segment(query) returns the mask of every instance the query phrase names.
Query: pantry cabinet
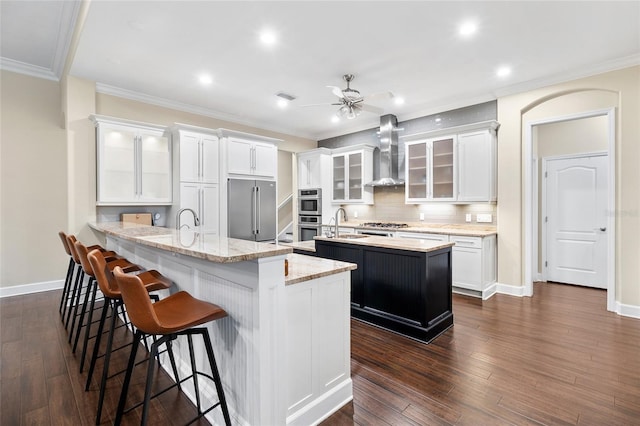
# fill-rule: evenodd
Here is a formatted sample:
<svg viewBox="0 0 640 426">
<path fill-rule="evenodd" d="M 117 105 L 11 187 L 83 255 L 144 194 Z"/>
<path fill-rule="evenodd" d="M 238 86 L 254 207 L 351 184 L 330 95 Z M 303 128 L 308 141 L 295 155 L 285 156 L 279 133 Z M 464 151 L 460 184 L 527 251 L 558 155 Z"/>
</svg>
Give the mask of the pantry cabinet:
<svg viewBox="0 0 640 426">
<path fill-rule="evenodd" d="M 332 202 L 335 204 L 373 204 L 373 188 L 365 185 L 373 180 L 373 151 L 376 147 L 365 145 L 360 145 L 333 150 L 332 159 Z"/>
<path fill-rule="evenodd" d="M 97 206 L 152 205 L 170 205 L 172 201 L 172 151 L 170 137 L 165 127 L 102 116 L 92 115 L 91 119 L 96 124 L 97 184 Z"/>
<path fill-rule="evenodd" d="M 497 141 L 496 132 L 499 126 L 495 120 L 419 134 L 403 136 L 402 138 L 405 143 L 405 202 L 409 204 L 437 201 L 441 201 L 457 203 L 490 202 L 496 201 L 497 163 Z"/>
<path fill-rule="evenodd" d="M 200 230 L 209 234 L 217 234 L 219 231 L 219 188 L 218 184 L 202 184 L 190 182 L 180 182 L 180 208 L 189 208 L 195 211 L 200 221 Z M 193 223 L 189 217 L 185 217 L 181 223 L 192 227 Z"/>
</svg>

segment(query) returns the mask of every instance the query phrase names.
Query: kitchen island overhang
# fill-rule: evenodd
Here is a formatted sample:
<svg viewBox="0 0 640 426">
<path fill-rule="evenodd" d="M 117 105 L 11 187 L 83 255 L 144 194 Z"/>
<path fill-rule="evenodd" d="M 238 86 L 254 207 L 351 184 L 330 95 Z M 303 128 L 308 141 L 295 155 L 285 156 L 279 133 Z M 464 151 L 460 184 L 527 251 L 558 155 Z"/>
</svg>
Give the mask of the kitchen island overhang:
<svg viewBox="0 0 640 426">
<path fill-rule="evenodd" d="M 233 423 L 249 425 L 271 425 L 316 424 L 353 399 L 350 369 L 350 272 L 357 265 L 291 254 L 290 247 L 226 238 L 204 233 L 115 222 L 90 224 L 91 228 L 104 235 L 107 247 L 145 268 L 156 269 L 175 282 L 177 289 L 187 291 L 195 297 L 216 303 L 228 312 L 229 316 L 207 325 L 213 342 Z M 181 376 L 189 370 L 186 342 L 175 342 L 175 347 Z M 222 417 L 215 411 L 206 416 L 212 424 L 222 424 Z M 194 401 L 193 389 L 183 385 L 183 391 Z M 284 269 L 285 258 L 290 262 L 290 274 L 285 278 Z M 200 387 L 205 396 L 215 396 L 215 390 Z M 168 359 L 160 359 L 167 373 L 171 376 Z"/>
<path fill-rule="evenodd" d="M 453 325 L 451 248 L 455 243 L 382 237 L 349 236 L 342 238 L 315 237 L 316 256 L 356 263 L 359 267 L 352 272 L 351 314 L 355 318 L 423 342 L 429 342 Z"/>
</svg>

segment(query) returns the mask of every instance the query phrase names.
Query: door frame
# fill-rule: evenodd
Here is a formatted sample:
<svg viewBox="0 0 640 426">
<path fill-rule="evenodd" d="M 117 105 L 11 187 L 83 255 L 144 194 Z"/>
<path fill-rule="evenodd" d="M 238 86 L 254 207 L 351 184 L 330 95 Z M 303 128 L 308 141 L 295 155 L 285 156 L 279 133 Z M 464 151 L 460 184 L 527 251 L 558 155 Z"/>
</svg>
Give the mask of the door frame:
<svg viewBox="0 0 640 426">
<path fill-rule="evenodd" d="M 548 118 L 526 122 L 524 130 L 525 134 L 523 150 L 523 172 L 524 186 L 523 197 L 524 233 L 523 237 L 524 277 L 524 287 L 523 296 L 533 296 L 533 266 L 534 258 L 537 259 L 538 245 L 537 233 L 538 213 L 537 190 L 534 196 L 535 181 L 533 147 L 534 127 L 538 125 L 570 121 L 578 119 L 602 116 L 608 116 L 608 183 L 607 206 L 610 213 L 607 218 L 607 244 L 607 310 L 616 312 L 615 280 L 616 276 L 615 266 L 616 256 L 615 252 L 616 232 L 615 202 L 616 198 L 615 135 L 616 118 L 615 113 L 615 107 L 607 108 Z"/>
<path fill-rule="evenodd" d="M 608 155 L 607 151 L 594 151 L 594 152 L 570 154 L 544 157 L 541 159 L 542 165 L 542 176 L 546 176 L 549 161 L 599 157 L 606 156 Z M 548 223 L 543 221 L 540 235 L 542 236 L 542 240 L 539 242 L 541 246 L 541 255 L 543 263 L 547 256 L 547 251 L 549 242 L 547 233 L 548 231 Z M 547 207 L 548 209 L 547 201 L 548 181 L 544 180 L 541 186 L 541 217 L 543 218 L 548 216 Z M 543 264 L 541 275 L 542 281 L 547 281 L 548 273 L 548 267 Z M 538 251 L 534 255 L 534 267 L 538 262 L 536 255 Z M 610 189 L 607 185 L 607 191 Z"/>
</svg>

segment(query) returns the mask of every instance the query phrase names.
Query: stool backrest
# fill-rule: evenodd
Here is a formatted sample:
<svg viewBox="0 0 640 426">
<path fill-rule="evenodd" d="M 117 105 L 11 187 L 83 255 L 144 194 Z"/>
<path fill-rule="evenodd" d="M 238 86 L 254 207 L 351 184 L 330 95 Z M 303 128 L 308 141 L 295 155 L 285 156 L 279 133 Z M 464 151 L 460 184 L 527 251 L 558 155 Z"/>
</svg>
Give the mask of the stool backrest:
<svg viewBox="0 0 640 426">
<path fill-rule="evenodd" d="M 77 240 L 74 245 L 77 254 L 85 274 L 94 277 L 94 272 L 90 263 L 87 257 L 88 251 L 87 247 Z"/>
<path fill-rule="evenodd" d="M 75 246 L 76 241 L 77 241 L 76 237 L 72 235 L 67 235 L 68 246 L 70 250 L 70 253 L 73 259 L 76 264 L 81 264 L 81 262 L 77 253 Z"/>
<path fill-rule="evenodd" d="M 138 276 L 125 274 L 121 267 L 116 267 L 113 272 L 129 317 L 133 325 L 144 332 L 150 334 L 164 334 L 158 318 L 156 315 L 147 291 L 142 281 Z"/>
<path fill-rule="evenodd" d="M 102 293 L 107 297 L 113 299 L 119 299 L 121 296 L 115 277 L 109 268 L 102 252 L 98 249 L 94 249 L 87 254 L 87 257 L 99 286 Z"/>
<path fill-rule="evenodd" d="M 67 236 L 64 232 L 60 231 L 58 234 L 62 242 L 66 253 L 70 256 L 71 256 L 71 253 L 69 248 Z"/>
</svg>

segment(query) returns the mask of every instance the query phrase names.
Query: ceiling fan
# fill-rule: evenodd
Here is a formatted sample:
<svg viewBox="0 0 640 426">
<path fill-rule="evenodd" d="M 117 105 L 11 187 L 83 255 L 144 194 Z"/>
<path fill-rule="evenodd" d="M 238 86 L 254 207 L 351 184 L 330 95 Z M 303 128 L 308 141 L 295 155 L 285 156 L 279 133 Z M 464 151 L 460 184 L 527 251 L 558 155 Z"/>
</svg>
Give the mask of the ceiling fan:
<svg viewBox="0 0 640 426">
<path fill-rule="evenodd" d="M 303 105 L 305 106 L 328 105 L 332 105 L 339 106 L 336 115 L 341 118 L 354 119 L 363 111 L 371 112 L 377 114 L 381 114 L 384 110 L 378 107 L 370 105 L 364 103 L 364 98 L 359 91 L 351 88 L 350 83 L 356 77 L 352 74 L 346 74 L 342 76 L 348 86 L 344 90 L 336 86 L 326 86 L 332 90 L 332 93 L 339 98 L 338 102 L 327 104 L 321 104 Z M 393 97 L 392 92 L 384 92 L 367 96 L 367 99 L 376 98 Z"/>
</svg>

